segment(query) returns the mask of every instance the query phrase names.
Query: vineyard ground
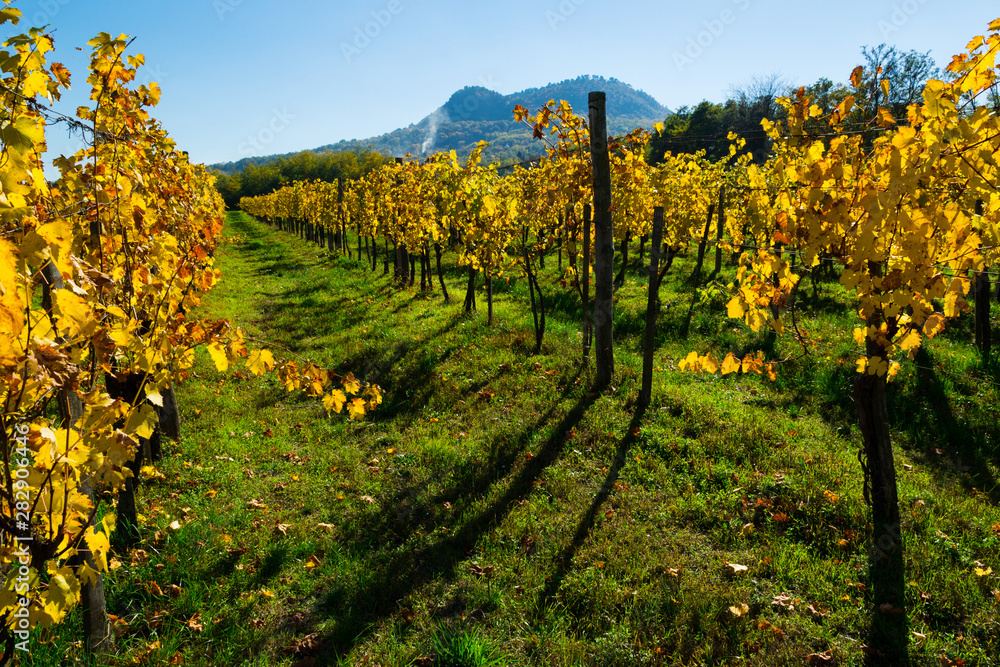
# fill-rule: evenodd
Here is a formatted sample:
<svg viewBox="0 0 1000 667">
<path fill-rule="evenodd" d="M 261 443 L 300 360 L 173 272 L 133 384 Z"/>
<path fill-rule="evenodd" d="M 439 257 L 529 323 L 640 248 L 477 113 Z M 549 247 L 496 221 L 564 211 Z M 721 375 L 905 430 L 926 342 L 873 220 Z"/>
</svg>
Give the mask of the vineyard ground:
<svg viewBox="0 0 1000 667">
<path fill-rule="evenodd" d="M 316 400 L 286 395 L 273 378 L 218 373 L 201 352 L 195 375 L 179 389 L 185 433 L 140 490 L 145 539 L 139 551 L 117 553 L 108 581 L 109 610 L 117 616 L 117 652 L 109 664 L 264 665 L 803 665 L 808 654 L 832 650 L 838 665 L 861 664 L 870 617 L 866 594 L 866 517 L 849 387 L 858 351 L 853 342 L 825 339 L 835 320 L 853 321 L 838 283 L 822 282 L 816 299 L 803 287 L 799 322 L 817 344 L 809 357 L 782 365 L 778 379 L 681 374 L 675 364 L 692 350 L 738 351 L 769 343 L 725 316 L 724 298 L 710 290 L 691 308 L 691 258 L 681 258 L 664 283 L 652 406 L 636 411 L 645 280 L 637 268 L 617 295 L 617 383 L 603 395 L 590 393 L 591 374 L 577 363 L 580 338 L 572 298 L 559 297 L 541 355 L 530 355 L 533 340 L 523 280 L 497 289 L 497 323 L 487 328 L 483 293 L 478 315 L 460 315 L 464 273 L 449 274 L 452 303 L 391 287 L 388 278 L 280 232 L 233 212 L 225 232 L 236 237 L 217 254 L 224 281 L 205 301 L 203 315 L 229 318 L 280 356 L 295 353 L 384 387 L 386 403 L 362 423 L 327 417 Z M 939 664 L 942 655 L 977 665 L 1000 665 L 1000 443 L 997 378 L 968 345 L 970 323 L 964 320 L 904 368 L 889 392 L 904 522 L 911 649 L 916 664 Z M 29 665 L 83 664 L 78 615 L 36 639 Z M 559 290 L 553 256 L 543 280 L 549 299 Z M 795 356 L 801 348 L 786 337 L 777 343 L 776 356 Z M 480 659 L 445 662 L 446 646 Z"/>
</svg>

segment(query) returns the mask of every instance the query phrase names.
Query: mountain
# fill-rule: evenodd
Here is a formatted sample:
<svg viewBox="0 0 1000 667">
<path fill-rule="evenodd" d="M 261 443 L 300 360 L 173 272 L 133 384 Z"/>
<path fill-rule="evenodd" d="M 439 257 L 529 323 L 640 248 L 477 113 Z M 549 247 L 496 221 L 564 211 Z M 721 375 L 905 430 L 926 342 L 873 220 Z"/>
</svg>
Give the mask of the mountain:
<svg viewBox="0 0 1000 667">
<path fill-rule="evenodd" d="M 515 105 L 519 104 L 534 112 L 549 100 L 567 100 L 577 114 L 586 115 L 589 91 L 600 90 L 607 94 L 608 126 L 610 134 L 621 134 L 643 126 L 650 130 L 653 124 L 664 120 L 671 112 L 651 96 L 616 79 L 585 75 L 574 79 L 505 95 L 480 86 L 470 86 L 457 91 L 438 109 L 417 123 L 376 137 L 358 140 L 346 140 L 312 149 L 316 153 L 348 151 L 369 148 L 393 156 L 422 155 L 438 151 L 454 150 L 464 159 L 481 139 L 491 143 L 484 157 L 491 161 L 517 161 L 543 153 L 545 144 L 533 139 L 531 128 L 514 122 L 512 112 Z M 241 170 L 249 164 L 262 164 L 291 154 L 245 158 L 240 161 L 211 165 L 227 175 Z"/>
</svg>

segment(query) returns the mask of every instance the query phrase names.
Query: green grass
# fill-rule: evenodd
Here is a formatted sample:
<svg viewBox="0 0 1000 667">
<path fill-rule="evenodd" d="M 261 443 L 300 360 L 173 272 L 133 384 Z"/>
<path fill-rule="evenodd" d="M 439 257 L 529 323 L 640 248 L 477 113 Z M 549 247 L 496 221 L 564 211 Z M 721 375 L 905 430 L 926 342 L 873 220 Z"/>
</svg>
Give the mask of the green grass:
<svg viewBox="0 0 1000 667">
<path fill-rule="evenodd" d="M 640 270 L 631 271 L 616 303 L 616 382 L 604 394 L 591 393 L 591 369 L 580 365 L 576 297 L 557 284 L 553 257 L 542 281 L 553 308 L 542 354 L 530 355 L 534 342 L 523 279 L 497 285 L 496 324 L 485 325 L 485 293 L 478 314 L 461 315 L 464 273 L 448 273 L 452 302 L 392 287 L 380 268 L 376 273 L 237 214 L 229 215 L 226 233 L 239 236 L 217 254 L 224 281 L 205 301 L 201 316 L 229 318 L 280 356 L 294 354 L 382 385 L 386 402 L 362 423 L 325 415 L 318 401 L 285 393 L 273 378 L 217 373 L 204 353 L 192 377 L 179 388 L 184 434 L 139 493 L 144 522 L 141 549 L 118 553 L 107 582 L 110 611 L 117 616 L 117 650 L 107 664 L 255 665 L 803 665 L 808 654 L 832 650 L 839 665 L 861 664 L 872 610 L 866 597 L 868 529 L 849 388 L 858 351 L 849 334 L 856 321 L 837 282 L 802 288 L 800 322 L 816 343 L 809 356 L 782 364 L 778 380 L 681 374 L 675 364 L 692 350 L 741 353 L 770 343 L 725 317 L 724 300 L 716 289 L 691 306 L 690 258 L 679 258 L 662 288 L 653 403 L 643 414 L 636 411 L 645 291 Z M 996 365 L 984 364 L 969 346 L 969 323 L 961 322 L 903 369 L 889 393 L 904 523 L 911 651 L 915 664 L 941 664 L 940 655 L 978 665 L 1000 665 L 1000 508 L 1000 444 Z M 78 614 L 63 625 L 35 635 L 29 665 L 83 664 Z M 777 341 L 775 357 L 798 357 L 802 349 L 787 338 Z"/>
</svg>

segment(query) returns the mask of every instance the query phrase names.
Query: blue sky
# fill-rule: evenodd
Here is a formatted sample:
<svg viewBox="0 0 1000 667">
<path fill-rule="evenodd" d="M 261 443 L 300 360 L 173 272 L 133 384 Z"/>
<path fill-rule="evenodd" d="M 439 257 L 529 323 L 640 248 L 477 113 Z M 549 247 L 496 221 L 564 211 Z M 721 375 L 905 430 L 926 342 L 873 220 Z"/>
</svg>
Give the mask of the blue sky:
<svg viewBox="0 0 1000 667">
<path fill-rule="evenodd" d="M 843 82 L 860 59 L 861 46 L 883 43 L 930 52 L 941 66 L 1000 14 L 997 1 L 971 0 L 957 4 L 943 0 L 846 0 L 836 3 L 783 0 L 707 0 L 683 3 L 646 0 L 507 0 L 500 2 L 445 0 L 270 1 L 253 0 L 15 0 L 24 17 L 20 26 L 49 24 L 57 45 L 50 59 L 64 62 L 74 74 L 75 87 L 59 107 L 69 113 L 86 101 L 86 42 L 100 31 L 137 37 L 131 51 L 145 53 L 147 68 L 140 81 L 156 80 L 164 92 L 154 114 L 194 161 L 210 163 L 311 148 L 345 139 L 366 138 L 420 121 L 465 85 L 483 85 L 505 94 L 585 74 L 614 77 L 643 90 L 670 108 L 724 99 L 728 88 L 760 75 L 780 74 L 789 81 L 808 84 L 823 76 Z M 48 137 L 51 152 L 74 151 L 79 145 L 57 127 Z"/>
</svg>

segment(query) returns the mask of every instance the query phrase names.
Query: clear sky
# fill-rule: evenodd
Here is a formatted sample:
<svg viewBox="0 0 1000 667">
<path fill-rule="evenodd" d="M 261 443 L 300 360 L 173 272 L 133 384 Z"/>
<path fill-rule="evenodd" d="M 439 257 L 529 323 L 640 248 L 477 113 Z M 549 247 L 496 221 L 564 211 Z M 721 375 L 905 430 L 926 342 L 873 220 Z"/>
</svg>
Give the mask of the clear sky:
<svg viewBox="0 0 1000 667">
<path fill-rule="evenodd" d="M 997 0 L 844 0 L 835 3 L 800 0 L 703 0 L 699 2 L 640 0 L 355 0 L 284 0 L 14 0 L 25 17 L 20 27 L 49 24 L 57 44 L 51 59 L 64 62 L 74 74 L 74 88 L 59 108 L 69 113 L 86 100 L 87 41 L 101 31 L 138 37 L 131 51 L 146 54 L 146 72 L 139 81 L 157 80 L 164 94 L 153 113 L 194 161 L 211 163 L 317 147 L 343 139 L 367 138 L 418 122 L 465 85 L 483 85 L 505 94 L 587 74 L 615 77 L 650 94 L 670 109 L 703 101 L 723 102 L 728 89 L 757 75 L 779 74 L 790 81 L 807 85 L 822 77 L 844 82 L 860 59 L 861 46 L 886 43 L 930 53 L 942 67 L 1000 13 Z M 79 145 L 55 128 L 48 137 L 52 152 L 74 151 Z"/>
</svg>

